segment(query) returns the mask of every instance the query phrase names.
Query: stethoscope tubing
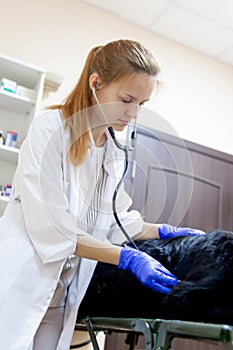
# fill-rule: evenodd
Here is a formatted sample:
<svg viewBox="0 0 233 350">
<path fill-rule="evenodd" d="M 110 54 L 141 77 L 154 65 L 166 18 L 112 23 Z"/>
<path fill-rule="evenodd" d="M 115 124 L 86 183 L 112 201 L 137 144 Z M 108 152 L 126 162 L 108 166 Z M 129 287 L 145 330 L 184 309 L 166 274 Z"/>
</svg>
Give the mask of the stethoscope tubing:
<svg viewBox="0 0 233 350">
<path fill-rule="evenodd" d="M 128 170 L 129 160 L 129 151 L 133 151 L 134 149 L 135 143 L 134 143 L 136 136 L 136 119 L 135 117 L 134 128 L 131 134 L 131 145 L 123 145 L 117 140 L 113 129 L 109 124 L 95 91 L 95 88 L 93 88 L 92 91 L 97 104 L 105 122 L 108 126 L 108 130 L 114 143 L 117 148 L 123 151 L 125 156 L 123 173 L 113 193 L 112 201 L 112 205 L 113 215 L 118 226 L 126 238 L 129 243 L 136 249 L 138 249 L 138 248 L 135 243 L 129 235 L 122 225 L 117 213 L 116 206 L 116 201 L 118 193 L 120 187 L 124 181 Z"/>
</svg>

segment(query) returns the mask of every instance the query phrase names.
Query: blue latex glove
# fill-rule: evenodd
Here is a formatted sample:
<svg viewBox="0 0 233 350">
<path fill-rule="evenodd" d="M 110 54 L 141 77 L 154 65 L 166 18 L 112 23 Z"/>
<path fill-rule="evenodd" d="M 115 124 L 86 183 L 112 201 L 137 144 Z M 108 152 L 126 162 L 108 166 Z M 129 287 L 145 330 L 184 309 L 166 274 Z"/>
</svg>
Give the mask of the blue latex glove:
<svg viewBox="0 0 233 350">
<path fill-rule="evenodd" d="M 173 286 L 177 285 L 178 281 L 176 277 L 172 274 L 162 265 L 156 260 L 150 256 L 146 253 L 136 249 L 126 246 L 121 251 L 119 263 L 118 268 L 131 271 L 138 279 L 143 285 L 152 289 L 155 291 L 163 293 L 169 293 Z"/>
<path fill-rule="evenodd" d="M 189 228 L 177 227 L 166 224 L 162 224 L 158 227 L 158 231 L 160 239 L 166 239 L 179 236 L 196 236 L 203 235 L 206 233 L 200 230 Z"/>
</svg>

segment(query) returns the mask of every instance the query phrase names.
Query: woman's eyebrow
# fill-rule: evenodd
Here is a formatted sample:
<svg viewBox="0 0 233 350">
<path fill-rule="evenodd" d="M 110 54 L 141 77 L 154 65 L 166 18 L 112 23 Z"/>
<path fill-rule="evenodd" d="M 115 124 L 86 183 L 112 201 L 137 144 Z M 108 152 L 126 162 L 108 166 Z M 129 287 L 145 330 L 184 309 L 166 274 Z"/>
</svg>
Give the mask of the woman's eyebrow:
<svg viewBox="0 0 233 350">
<path fill-rule="evenodd" d="M 125 92 L 127 91 L 121 91 L 120 90 L 119 95 L 123 97 L 123 96 L 131 99 L 136 99 L 136 97 L 131 95 L 132 94 Z"/>
</svg>

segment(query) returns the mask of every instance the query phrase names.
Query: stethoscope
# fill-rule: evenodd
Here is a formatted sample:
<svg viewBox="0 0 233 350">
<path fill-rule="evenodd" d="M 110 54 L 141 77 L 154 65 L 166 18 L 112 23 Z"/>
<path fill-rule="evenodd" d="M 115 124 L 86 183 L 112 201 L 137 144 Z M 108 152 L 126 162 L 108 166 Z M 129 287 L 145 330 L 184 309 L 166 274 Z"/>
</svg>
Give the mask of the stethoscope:
<svg viewBox="0 0 233 350">
<path fill-rule="evenodd" d="M 112 208 L 114 217 L 118 226 L 126 238 L 128 242 L 130 242 L 134 247 L 134 248 L 138 249 L 136 245 L 132 239 L 122 225 L 117 214 L 116 205 L 116 200 L 118 192 L 122 183 L 124 182 L 126 174 L 127 174 L 129 162 L 128 161 L 129 155 L 129 151 L 133 151 L 134 150 L 136 135 L 136 119 L 138 118 L 135 118 L 133 130 L 131 134 L 131 144 L 129 145 L 122 145 L 116 138 L 115 133 L 113 129 L 109 124 L 103 109 L 96 94 L 96 89 L 94 86 L 92 89 L 93 95 L 103 118 L 108 127 L 108 130 L 110 134 L 113 141 L 117 148 L 123 151 L 125 155 L 124 168 L 122 176 L 119 181 L 114 191 L 112 199 Z"/>
</svg>

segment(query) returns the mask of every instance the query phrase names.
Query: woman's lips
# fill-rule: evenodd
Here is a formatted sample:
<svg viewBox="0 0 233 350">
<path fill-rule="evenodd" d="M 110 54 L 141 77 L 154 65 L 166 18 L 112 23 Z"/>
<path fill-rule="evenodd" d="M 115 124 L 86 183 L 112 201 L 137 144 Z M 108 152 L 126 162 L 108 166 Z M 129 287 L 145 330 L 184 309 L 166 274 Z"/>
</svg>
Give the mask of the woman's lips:
<svg viewBox="0 0 233 350">
<path fill-rule="evenodd" d="M 120 124 L 122 124 L 126 126 L 127 124 L 128 126 L 129 121 L 121 120 L 119 120 Z"/>
</svg>

